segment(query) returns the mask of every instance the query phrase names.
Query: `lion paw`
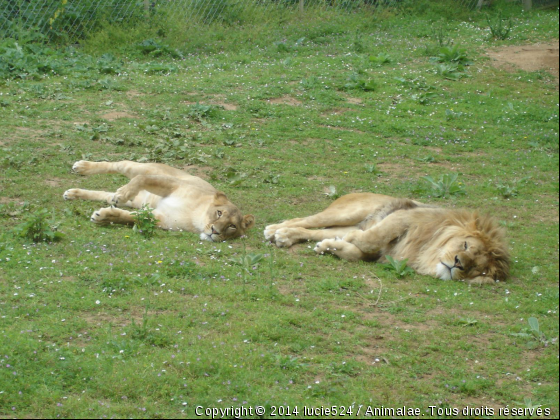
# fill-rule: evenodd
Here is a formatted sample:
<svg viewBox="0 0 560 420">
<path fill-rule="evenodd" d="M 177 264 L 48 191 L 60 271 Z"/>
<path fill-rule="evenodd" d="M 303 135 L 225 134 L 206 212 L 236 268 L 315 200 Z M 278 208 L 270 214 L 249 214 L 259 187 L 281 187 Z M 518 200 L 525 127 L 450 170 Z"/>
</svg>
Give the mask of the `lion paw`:
<svg viewBox="0 0 560 420">
<path fill-rule="evenodd" d="M 80 197 L 80 189 L 70 189 L 66 191 L 65 191 L 63 195 L 63 198 L 66 200 L 72 200 L 79 199 Z"/>
<path fill-rule="evenodd" d="M 294 240 L 293 233 L 293 229 L 287 228 L 282 228 L 278 230 L 277 230 L 274 236 L 276 245 L 279 247 L 283 247 L 288 248 L 292 246 L 296 241 Z"/>
<path fill-rule="evenodd" d="M 98 224 L 106 224 L 111 222 L 111 216 L 110 218 L 111 210 L 113 209 L 107 208 L 103 208 L 94 212 L 90 218 L 91 222 Z"/>
<path fill-rule="evenodd" d="M 279 227 L 279 225 L 270 225 L 266 227 L 264 231 L 264 236 L 267 241 L 275 242 L 275 235 Z"/>
<path fill-rule="evenodd" d="M 72 172 L 82 175 L 89 175 L 93 173 L 93 170 L 94 162 L 91 162 L 82 160 L 74 163 L 72 167 Z"/>
<path fill-rule="evenodd" d="M 337 250 L 342 248 L 344 244 L 344 241 L 340 239 L 326 239 L 316 244 L 314 251 L 318 254 L 331 253 L 335 253 Z"/>
<path fill-rule="evenodd" d="M 108 203 L 117 207 L 120 205 L 124 205 L 126 203 L 130 200 L 134 198 L 133 194 L 131 193 L 129 188 L 126 187 L 128 186 L 124 186 L 120 188 L 119 188 L 108 201 Z"/>
</svg>

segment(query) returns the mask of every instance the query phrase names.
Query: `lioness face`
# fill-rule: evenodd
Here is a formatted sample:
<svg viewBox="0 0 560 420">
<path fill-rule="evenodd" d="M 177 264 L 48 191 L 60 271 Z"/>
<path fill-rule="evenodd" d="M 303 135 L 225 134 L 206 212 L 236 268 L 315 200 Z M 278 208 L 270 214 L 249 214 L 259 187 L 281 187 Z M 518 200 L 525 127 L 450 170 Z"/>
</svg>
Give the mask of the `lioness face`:
<svg viewBox="0 0 560 420">
<path fill-rule="evenodd" d="M 237 238 L 245 234 L 246 230 L 253 226 L 254 222 L 254 218 L 251 214 L 243 216 L 241 212 L 235 207 L 219 206 L 208 210 L 208 222 L 205 227 L 204 232 L 200 234 L 201 239 L 215 242 L 219 242 Z"/>
<path fill-rule="evenodd" d="M 440 255 L 440 261 L 437 265 L 436 271 L 437 277 L 443 280 L 471 280 L 479 278 L 481 282 L 495 281 L 490 277 L 490 262 L 486 248 L 484 244 L 480 239 L 471 236 L 469 237 L 460 237 L 452 239 L 444 246 Z"/>
</svg>

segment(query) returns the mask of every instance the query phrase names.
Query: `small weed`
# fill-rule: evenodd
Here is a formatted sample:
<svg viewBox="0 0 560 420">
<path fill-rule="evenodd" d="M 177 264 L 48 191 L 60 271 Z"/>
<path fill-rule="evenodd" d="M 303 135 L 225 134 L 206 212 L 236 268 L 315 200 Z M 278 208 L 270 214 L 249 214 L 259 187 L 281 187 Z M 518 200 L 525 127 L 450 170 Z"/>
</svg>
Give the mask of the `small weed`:
<svg viewBox="0 0 560 420">
<path fill-rule="evenodd" d="M 517 197 L 519 193 L 518 186 L 520 184 L 526 184 L 531 177 L 525 177 L 520 180 L 515 180 L 511 183 L 507 183 L 497 182 L 495 185 L 498 191 L 502 196 L 502 197 L 507 199 Z"/>
<path fill-rule="evenodd" d="M 525 345 L 530 349 L 534 349 L 540 346 L 547 347 L 550 343 L 546 338 L 545 334 L 541 331 L 538 319 L 534 317 L 529 317 L 528 320 L 529 328 L 525 328 L 522 332 L 510 334 L 513 336 L 525 338 L 530 339 Z M 552 343 L 557 343 L 557 340 L 552 340 Z"/>
<path fill-rule="evenodd" d="M 362 72 L 354 72 L 348 77 L 347 82 L 343 87 L 347 90 L 355 90 L 372 91 L 376 90 L 377 86 L 376 82 L 371 78 L 366 75 Z"/>
<path fill-rule="evenodd" d="M 442 26 L 437 26 L 433 24 L 431 28 L 431 38 L 435 40 L 435 41 L 439 47 L 445 47 L 450 46 L 453 42 L 452 38 L 450 37 L 447 29 Z"/>
<path fill-rule="evenodd" d="M 341 197 L 342 194 L 340 194 L 335 186 L 331 185 L 332 186 L 327 187 L 325 192 L 324 193 L 326 196 L 334 200 L 335 200 Z"/>
<path fill-rule="evenodd" d="M 446 120 L 449 121 L 457 119 L 463 116 L 463 112 L 456 112 L 451 109 L 447 109 L 445 113 L 446 115 Z"/>
<path fill-rule="evenodd" d="M 60 223 L 56 221 L 54 211 L 53 211 L 50 219 L 48 219 L 50 213 L 48 209 L 43 208 L 25 216 L 23 223 L 15 227 L 14 231 L 19 236 L 37 242 L 47 241 L 52 242 L 62 239 L 63 235 L 58 230 Z"/>
<path fill-rule="evenodd" d="M 421 177 L 431 186 L 431 191 L 433 196 L 440 198 L 445 198 L 452 195 L 458 195 L 465 194 L 464 187 L 461 182 L 456 182 L 459 174 L 445 174 L 440 177 L 438 181 L 435 181 L 432 177 L 428 176 Z"/>
<path fill-rule="evenodd" d="M 136 48 L 142 53 L 149 56 L 153 57 L 157 57 L 168 56 L 175 59 L 183 59 L 183 54 L 179 50 L 171 48 L 152 39 L 148 39 L 136 45 Z"/>
<path fill-rule="evenodd" d="M 466 49 L 460 48 L 456 45 L 452 47 L 441 47 L 439 53 L 436 57 L 432 57 L 432 60 L 437 62 L 444 63 L 455 63 L 461 66 L 465 66 L 472 65 L 472 61 L 469 60 L 467 56 Z"/>
<path fill-rule="evenodd" d="M 200 122 L 215 115 L 216 107 L 212 105 L 205 105 L 198 103 L 190 106 L 188 112 L 188 116 L 195 120 Z"/>
<path fill-rule="evenodd" d="M 134 221 L 133 231 L 142 235 L 148 238 L 153 236 L 157 227 L 157 220 L 153 213 L 151 208 L 147 205 L 144 205 L 142 208 L 137 210 L 132 213 Z"/>
<path fill-rule="evenodd" d="M 500 40 L 504 40 L 508 38 L 511 32 L 513 26 L 512 19 L 510 18 L 505 19 L 500 11 L 497 16 L 493 18 L 487 17 L 487 21 L 493 38 Z"/>
<path fill-rule="evenodd" d="M 389 264 L 386 264 L 385 267 L 392 271 L 394 271 L 397 277 L 401 278 L 410 275 L 414 274 L 414 270 L 407 265 L 408 260 L 406 259 L 400 261 L 394 260 L 391 256 L 387 255 L 384 257 L 388 260 Z"/>
<path fill-rule="evenodd" d="M 264 178 L 263 181 L 265 183 L 274 184 L 278 184 L 280 180 L 280 175 L 276 174 L 270 174 Z"/>
<path fill-rule="evenodd" d="M 442 63 L 436 64 L 435 69 L 436 74 L 440 75 L 446 79 L 456 81 L 469 76 L 460 68 L 459 64 L 451 62 L 452 63 Z"/>
<path fill-rule="evenodd" d="M 364 167 L 366 173 L 373 174 L 379 174 L 380 172 L 376 165 L 374 164 L 365 164 Z"/>
<path fill-rule="evenodd" d="M 392 62 L 392 58 L 388 55 L 384 53 L 380 53 L 379 55 L 375 56 L 370 56 L 369 59 L 370 62 L 379 65 L 387 64 Z"/>
<path fill-rule="evenodd" d="M 478 322 L 476 319 L 468 318 L 464 319 L 461 319 L 459 322 L 460 325 L 464 327 L 469 327 L 474 326 L 479 323 Z"/>
<path fill-rule="evenodd" d="M 434 92 L 421 92 L 410 95 L 412 96 L 410 97 L 415 101 L 422 105 L 426 105 L 430 103 L 433 99 L 437 98 L 438 96 L 439 95 Z"/>
</svg>

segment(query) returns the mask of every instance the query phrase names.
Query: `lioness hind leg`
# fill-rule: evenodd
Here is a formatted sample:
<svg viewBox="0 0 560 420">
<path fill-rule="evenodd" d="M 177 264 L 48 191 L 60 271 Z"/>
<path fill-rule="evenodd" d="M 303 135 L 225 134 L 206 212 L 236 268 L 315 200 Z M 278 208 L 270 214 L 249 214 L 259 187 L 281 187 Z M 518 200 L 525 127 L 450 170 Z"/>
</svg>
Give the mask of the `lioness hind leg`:
<svg viewBox="0 0 560 420">
<path fill-rule="evenodd" d="M 121 174 L 131 179 L 139 175 L 162 175 L 180 178 L 189 175 L 182 171 L 163 164 L 151 163 L 141 163 L 129 161 L 109 162 L 92 162 L 83 160 L 75 162 L 72 168 L 73 172 L 83 175 L 104 174 Z"/>
<path fill-rule="evenodd" d="M 169 176 L 155 175 L 138 175 L 132 179 L 129 183 L 118 189 L 112 198 L 111 204 L 116 205 L 124 205 L 122 203 L 135 202 L 139 201 L 134 199 L 144 190 L 160 197 L 166 197 L 172 194 L 175 190 L 181 186 L 181 181 Z M 136 207 L 140 206 L 132 205 Z"/>
</svg>

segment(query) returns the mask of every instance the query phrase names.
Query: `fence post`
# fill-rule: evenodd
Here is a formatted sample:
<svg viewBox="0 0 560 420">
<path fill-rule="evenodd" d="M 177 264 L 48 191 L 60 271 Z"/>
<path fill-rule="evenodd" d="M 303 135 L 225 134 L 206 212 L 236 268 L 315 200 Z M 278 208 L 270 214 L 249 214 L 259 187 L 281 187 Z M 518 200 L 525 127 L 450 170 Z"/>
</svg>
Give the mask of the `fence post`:
<svg viewBox="0 0 560 420">
<path fill-rule="evenodd" d="M 524 10 L 531 10 L 532 8 L 532 0 L 523 0 L 523 6 Z"/>
<path fill-rule="evenodd" d="M 302 14 L 304 10 L 304 0 L 299 0 L 299 10 Z"/>
</svg>

